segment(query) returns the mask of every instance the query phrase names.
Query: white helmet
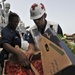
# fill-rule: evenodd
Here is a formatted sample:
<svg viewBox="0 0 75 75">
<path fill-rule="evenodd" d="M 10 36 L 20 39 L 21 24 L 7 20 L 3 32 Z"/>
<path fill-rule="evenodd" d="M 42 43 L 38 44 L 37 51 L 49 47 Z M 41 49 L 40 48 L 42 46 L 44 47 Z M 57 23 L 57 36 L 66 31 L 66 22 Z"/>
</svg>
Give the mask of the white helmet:
<svg viewBox="0 0 75 75">
<path fill-rule="evenodd" d="M 45 12 L 45 8 L 43 4 L 41 3 L 35 3 L 31 6 L 30 11 L 30 18 L 34 20 L 34 19 L 38 19 L 38 18 L 42 17 Z"/>
<path fill-rule="evenodd" d="M 7 3 L 4 5 L 6 9 L 6 7 L 10 8 L 10 4 L 8 3 Z"/>
</svg>

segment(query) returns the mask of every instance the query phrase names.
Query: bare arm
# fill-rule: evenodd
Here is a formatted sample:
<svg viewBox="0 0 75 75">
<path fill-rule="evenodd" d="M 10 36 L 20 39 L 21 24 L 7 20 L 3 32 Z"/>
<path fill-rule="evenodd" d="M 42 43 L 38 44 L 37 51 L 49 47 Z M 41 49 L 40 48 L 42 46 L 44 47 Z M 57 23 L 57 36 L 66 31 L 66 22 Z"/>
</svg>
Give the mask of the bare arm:
<svg viewBox="0 0 75 75">
<path fill-rule="evenodd" d="M 33 43 L 30 43 L 27 51 L 26 52 L 28 59 L 34 52 L 34 47 L 35 47 Z"/>
<path fill-rule="evenodd" d="M 16 57 L 17 55 L 18 60 L 22 67 L 23 66 L 26 67 L 24 66 L 29 66 L 30 64 L 29 60 L 28 59 L 25 54 L 26 53 L 23 53 L 20 49 L 20 48 L 17 49 L 13 47 L 9 44 L 8 43 L 4 43 L 3 46 L 4 49 L 8 51 L 7 52 L 14 54 Z"/>
<path fill-rule="evenodd" d="M 19 51 L 13 47 L 9 44 L 8 43 L 4 43 L 3 46 L 3 47 L 6 51 L 15 55 L 17 55 Z"/>
</svg>

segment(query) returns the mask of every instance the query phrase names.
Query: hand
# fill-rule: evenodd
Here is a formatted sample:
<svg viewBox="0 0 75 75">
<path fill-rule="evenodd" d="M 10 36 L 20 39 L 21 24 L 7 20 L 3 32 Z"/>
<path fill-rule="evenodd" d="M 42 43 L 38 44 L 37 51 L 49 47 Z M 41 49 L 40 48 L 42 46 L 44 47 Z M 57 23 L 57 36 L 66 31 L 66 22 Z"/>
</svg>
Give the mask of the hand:
<svg viewBox="0 0 75 75">
<path fill-rule="evenodd" d="M 24 52 L 20 51 L 19 51 L 17 56 L 18 58 L 19 64 L 24 67 L 26 67 L 30 66 L 30 63 L 27 57 Z"/>
<path fill-rule="evenodd" d="M 34 52 L 32 50 L 28 50 L 26 51 L 25 52 L 25 53 L 28 59 L 29 59 L 31 55 L 33 55 Z"/>
</svg>

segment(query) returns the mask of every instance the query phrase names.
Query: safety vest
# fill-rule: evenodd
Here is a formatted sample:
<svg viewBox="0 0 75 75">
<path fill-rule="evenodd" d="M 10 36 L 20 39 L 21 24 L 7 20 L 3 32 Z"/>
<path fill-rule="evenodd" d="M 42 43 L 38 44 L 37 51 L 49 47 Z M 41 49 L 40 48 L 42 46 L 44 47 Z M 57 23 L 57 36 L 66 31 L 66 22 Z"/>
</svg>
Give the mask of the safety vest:
<svg viewBox="0 0 75 75">
<path fill-rule="evenodd" d="M 34 42 L 35 42 L 35 46 L 39 49 L 39 43 L 38 45 L 39 38 L 41 35 L 41 34 L 38 30 L 37 26 L 36 25 L 32 27 L 31 26 L 30 31 L 31 32 Z M 49 28 L 50 28 L 55 32 L 53 33 L 57 33 L 58 25 L 58 24 L 53 22 L 47 21 L 47 22 L 44 32 Z"/>
</svg>

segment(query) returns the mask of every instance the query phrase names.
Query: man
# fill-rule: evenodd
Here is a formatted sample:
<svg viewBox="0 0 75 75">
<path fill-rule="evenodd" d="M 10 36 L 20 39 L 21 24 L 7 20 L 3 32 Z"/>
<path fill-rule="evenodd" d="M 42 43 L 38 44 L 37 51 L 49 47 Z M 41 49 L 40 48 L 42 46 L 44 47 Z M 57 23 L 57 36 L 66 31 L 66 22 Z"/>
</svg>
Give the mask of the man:
<svg viewBox="0 0 75 75">
<path fill-rule="evenodd" d="M 4 23 L 4 18 L 2 14 L 3 14 L 3 11 L 1 3 L 0 5 L 0 23 Z"/>
<path fill-rule="evenodd" d="M 36 47 L 40 48 L 39 47 L 38 42 L 39 37 L 49 28 L 53 30 L 56 34 L 59 34 L 63 36 L 63 33 L 61 27 L 60 28 L 59 24 L 52 22 L 46 20 L 47 14 L 46 15 L 46 10 L 43 4 L 41 3 L 36 3 L 32 4 L 32 5 L 30 9 L 30 18 L 34 21 L 35 25 L 36 26 L 33 26 L 30 30 L 30 31 L 35 42 Z"/>
<path fill-rule="evenodd" d="M 25 53 L 23 53 L 20 49 L 21 47 L 21 38 L 18 31 L 16 31 L 16 27 L 17 27 L 20 19 L 18 15 L 15 13 L 11 13 L 10 15 L 9 13 L 8 24 L 4 29 L 3 29 L 1 33 L 2 37 L 2 39 L 0 43 L 3 48 L 2 52 L 1 53 L 1 66 L 3 69 L 4 65 L 4 59 L 8 59 L 8 57 L 10 53 L 17 57 L 18 61 L 19 61 L 20 65 L 25 67 L 30 65 L 30 63 L 27 57 L 31 56 L 29 55 L 33 53 L 31 53 L 34 49 L 32 45 L 34 44 L 30 44 L 28 49 L 30 49 L 26 52 L 27 56 L 26 57 Z M 15 45 L 18 45 L 20 48 L 17 48 L 16 50 Z"/>
<path fill-rule="evenodd" d="M 4 7 L 3 15 L 5 19 L 5 23 L 8 23 L 8 17 L 11 12 L 10 9 L 11 6 L 10 3 L 6 3 L 5 2 Z"/>
</svg>

